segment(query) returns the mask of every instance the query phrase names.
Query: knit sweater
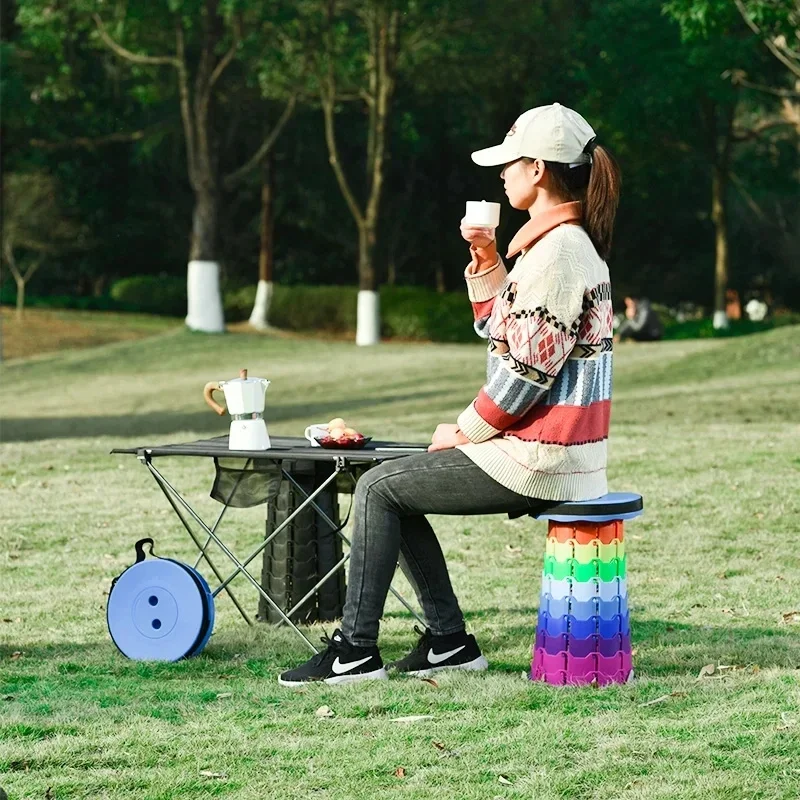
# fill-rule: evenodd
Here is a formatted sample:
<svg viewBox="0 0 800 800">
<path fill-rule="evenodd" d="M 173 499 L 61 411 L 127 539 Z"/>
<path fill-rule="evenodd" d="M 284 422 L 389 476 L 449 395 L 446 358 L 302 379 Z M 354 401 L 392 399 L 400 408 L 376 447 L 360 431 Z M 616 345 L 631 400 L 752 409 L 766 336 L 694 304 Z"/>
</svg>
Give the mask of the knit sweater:
<svg viewBox="0 0 800 800">
<path fill-rule="evenodd" d="M 488 340 L 487 380 L 477 397 L 458 417 L 459 428 L 471 442 L 458 447 L 496 481 L 519 494 L 546 500 L 579 500 L 599 497 L 607 492 L 606 468 L 612 379 L 612 311 L 608 266 L 598 255 L 586 231 L 580 225 L 580 203 L 564 203 L 532 218 L 513 239 L 507 257 L 522 253 L 510 273 L 500 259 L 485 269 L 475 260 L 465 275 L 474 312 L 476 333 Z"/>
</svg>

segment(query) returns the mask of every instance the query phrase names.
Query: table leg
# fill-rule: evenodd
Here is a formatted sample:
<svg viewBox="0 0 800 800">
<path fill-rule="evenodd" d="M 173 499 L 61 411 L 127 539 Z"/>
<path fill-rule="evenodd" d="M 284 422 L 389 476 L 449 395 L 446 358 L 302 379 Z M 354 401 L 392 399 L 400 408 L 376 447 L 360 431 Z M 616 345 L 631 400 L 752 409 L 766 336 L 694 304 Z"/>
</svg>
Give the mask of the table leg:
<svg viewBox="0 0 800 800">
<path fill-rule="evenodd" d="M 148 462 L 142 461 L 148 468 L 181 522 L 198 548 L 201 552 L 201 557 L 205 559 L 214 574 L 218 580 L 222 581 L 222 576 L 217 567 L 205 551 L 195 533 L 190 526 L 176 504 L 173 498 L 162 483 L 160 479 L 160 473 Z M 249 617 L 231 590 L 227 587 L 226 592 L 248 625 L 253 626 L 253 622 Z M 222 512 L 214 526 L 214 531 L 222 518 Z M 175 490 L 170 487 L 174 493 Z"/>
<path fill-rule="evenodd" d="M 157 469 L 153 464 L 146 460 L 147 467 L 155 476 L 170 501 L 176 500 L 195 521 L 215 542 L 229 559 L 238 569 L 211 594 L 216 597 L 227 585 L 233 577 L 241 572 L 251 583 L 254 587 L 287 623 L 304 641 L 314 653 L 318 653 L 317 648 L 310 641 L 285 614 L 269 595 L 265 592 L 256 579 L 248 572 L 246 568 L 218 536 L 208 526 L 191 507 L 188 503 Z M 167 492 L 166 488 L 172 493 L 172 499 Z"/>
<path fill-rule="evenodd" d="M 326 521 L 340 537 L 348 547 L 352 546 L 350 542 L 341 530 L 341 526 L 336 525 L 318 505 L 314 503 L 312 497 L 309 497 L 299 508 L 309 504 L 314 508 L 318 515 Z M 407 610 L 426 628 L 426 622 L 394 587 L 390 585 L 390 591 Z M 304 491 L 290 474 L 282 470 L 283 475 L 304 495 Z M 355 485 L 355 481 L 352 475 L 348 472 L 349 476 Z M 315 589 L 324 582 L 324 580 L 319 583 Z M 301 605 L 296 603 L 295 609 Z M 311 594 L 309 593 L 304 600 Z"/>
</svg>

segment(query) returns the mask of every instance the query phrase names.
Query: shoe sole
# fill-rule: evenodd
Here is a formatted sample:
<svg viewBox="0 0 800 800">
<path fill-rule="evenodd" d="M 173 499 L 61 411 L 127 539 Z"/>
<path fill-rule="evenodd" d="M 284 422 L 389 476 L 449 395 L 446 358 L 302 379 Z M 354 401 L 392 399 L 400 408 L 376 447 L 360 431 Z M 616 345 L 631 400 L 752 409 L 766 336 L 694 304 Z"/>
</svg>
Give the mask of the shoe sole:
<svg viewBox="0 0 800 800">
<path fill-rule="evenodd" d="M 338 685 L 351 683 L 355 683 L 366 680 L 388 680 L 388 675 L 384 667 L 367 673 L 359 673 L 350 675 L 346 674 L 338 676 L 333 676 L 320 681 L 330 685 Z M 278 676 L 278 684 L 285 687 L 296 687 L 321 682 L 319 681 L 288 681 Z"/>
<path fill-rule="evenodd" d="M 407 671 L 399 674 L 410 675 L 416 677 L 428 677 L 439 672 L 447 670 L 483 671 L 488 669 L 488 660 L 482 655 L 470 661 L 459 664 L 447 665 L 432 667 L 422 670 Z"/>
</svg>

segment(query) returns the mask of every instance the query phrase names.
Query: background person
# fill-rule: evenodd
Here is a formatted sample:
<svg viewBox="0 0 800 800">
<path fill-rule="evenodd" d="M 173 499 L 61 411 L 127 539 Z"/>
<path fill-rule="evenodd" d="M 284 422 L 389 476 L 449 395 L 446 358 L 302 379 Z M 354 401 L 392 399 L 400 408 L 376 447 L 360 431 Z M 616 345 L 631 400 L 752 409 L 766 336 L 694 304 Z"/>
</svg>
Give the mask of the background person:
<svg viewBox="0 0 800 800">
<path fill-rule="evenodd" d="M 653 341 L 660 340 L 663 335 L 663 324 L 647 298 L 635 299 L 627 295 L 624 300 L 626 306 L 625 317 L 616 332 L 615 341 L 623 341 L 627 339 L 638 341 Z"/>
<path fill-rule="evenodd" d="M 293 687 L 311 681 L 339 683 L 388 677 L 377 644 L 380 618 L 398 559 L 417 596 L 428 625 L 414 650 L 392 666 L 398 671 L 422 677 L 443 669 L 483 670 L 488 665 L 473 636 L 468 633 L 437 538 L 426 514 L 464 515 L 540 511 L 554 501 L 590 499 L 606 493 L 606 444 L 609 423 L 612 361 L 612 307 L 607 258 L 619 196 L 619 170 L 608 152 L 595 144 L 595 132 L 579 114 L 556 103 L 524 112 L 501 144 L 472 154 L 477 165 L 499 166 L 510 205 L 529 211 L 530 218 L 510 242 L 507 258 L 521 254 L 510 274 L 497 253 L 493 229 L 461 226 L 473 256 L 465 274 L 478 334 L 488 340 L 487 380 L 477 397 L 459 416 L 456 424 L 438 425 L 428 452 L 385 462 L 367 471 L 355 489 L 350 566 L 342 627 L 324 641 L 326 650 L 279 677 L 280 684 Z"/>
</svg>

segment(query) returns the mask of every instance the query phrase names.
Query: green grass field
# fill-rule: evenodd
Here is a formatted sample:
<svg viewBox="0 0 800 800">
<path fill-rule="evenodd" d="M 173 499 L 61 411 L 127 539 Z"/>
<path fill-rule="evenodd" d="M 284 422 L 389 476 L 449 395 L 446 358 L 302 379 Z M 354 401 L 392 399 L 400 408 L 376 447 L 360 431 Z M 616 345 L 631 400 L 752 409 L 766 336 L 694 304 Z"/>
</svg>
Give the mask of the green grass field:
<svg viewBox="0 0 800 800">
<path fill-rule="evenodd" d="M 267 398 L 271 433 L 300 434 L 306 424 L 341 415 L 367 434 L 425 442 L 438 421 L 452 421 L 479 388 L 485 361 L 482 346 L 388 345 L 362 350 L 346 343 L 252 336 L 209 337 L 181 332 L 19 361 L 3 368 L 0 579 L 0 783 L 12 798 L 208 798 L 382 798 L 686 800 L 796 799 L 800 789 L 800 328 L 791 327 L 749 337 L 621 347 L 618 351 L 610 455 L 610 486 L 644 494 L 646 515 L 627 526 L 636 679 L 631 685 L 600 689 L 552 688 L 525 680 L 535 625 L 545 524 L 499 517 L 435 517 L 461 603 L 492 667 L 488 674 L 440 676 L 435 686 L 414 678 L 347 687 L 279 688 L 275 673 L 308 656 L 291 630 L 245 626 L 226 597 L 219 598 L 216 631 L 201 657 L 172 665 L 125 661 L 108 638 L 103 611 L 111 579 L 133 561 L 133 543 L 145 534 L 155 537 L 158 553 L 194 562 L 192 544 L 146 470 L 131 456 L 109 456 L 111 447 L 161 443 L 225 433 L 226 423 L 203 406 L 204 382 L 234 376 L 241 366 L 273 380 Z M 208 520 L 220 507 L 208 497 L 213 469 L 204 460 L 166 459 L 159 464 Z M 263 530 L 264 507 L 230 513 L 222 529 L 238 552 L 256 545 Z M 381 634 L 384 658 L 399 656 L 415 641 L 410 618 L 391 600 Z M 240 578 L 234 585 L 252 612 L 257 599 Z M 334 716 L 316 716 L 325 705 Z"/>
</svg>

